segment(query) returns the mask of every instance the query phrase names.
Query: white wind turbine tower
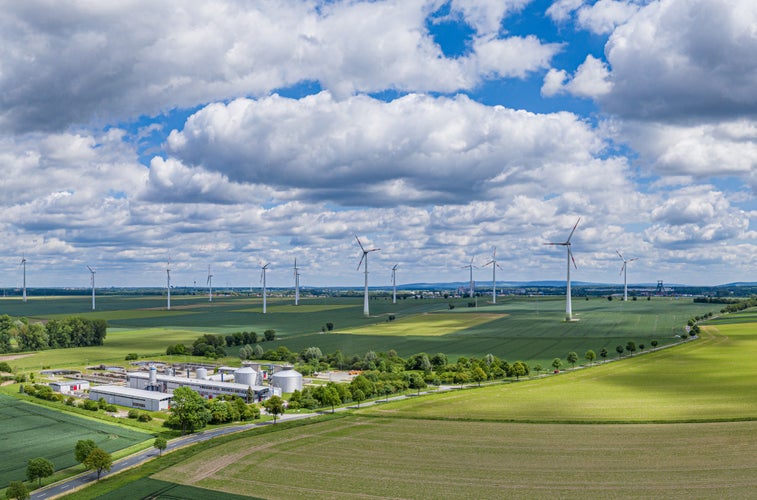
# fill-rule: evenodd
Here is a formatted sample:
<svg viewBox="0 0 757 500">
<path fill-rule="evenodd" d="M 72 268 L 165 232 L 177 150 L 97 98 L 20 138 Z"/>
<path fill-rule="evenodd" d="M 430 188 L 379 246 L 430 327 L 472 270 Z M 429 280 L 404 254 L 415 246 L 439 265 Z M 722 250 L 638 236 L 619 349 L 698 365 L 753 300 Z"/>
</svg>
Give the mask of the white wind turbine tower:
<svg viewBox="0 0 757 500">
<path fill-rule="evenodd" d="M 623 262 L 623 265 L 620 272 L 624 275 L 624 296 L 623 300 L 627 302 L 627 265 L 628 263 L 639 259 L 640 258 L 625 259 L 621 253 L 617 249 L 616 252 L 619 256 Z"/>
<path fill-rule="evenodd" d="M 357 267 L 358 271 L 360 267 L 365 261 L 364 268 L 364 274 L 365 278 L 364 283 L 364 316 L 369 318 L 369 306 L 368 283 L 368 255 L 370 252 L 379 251 L 379 248 L 375 248 L 366 250 L 363 246 L 356 234 L 355 237 L 362 251 L 362 255 Z"/>
<path fill-rule="evenodd" d="M 496 268 L 500 268 L 502 270 L 501 266 L 497 265 L 496 256 L 496 247 L 494 247 L 491 260 L 483 265 L 485 267 L 491 264 L 493 273 L 492 276 L 492 303 L 496 305 Z"/>
<path fill-rule="evenodd" d="M 559 242 L 543 243 L 546 245 L 550 245 L 565 246 L 567 251 L 567 268 L 566 291 L 566 315 L 565 317 L 566 321 L 572 321 L 572 308 L 571 291 L 570 268 L 571 260 L 574 266 L 577 269 L 571 250 L 571 239 L 577 226 L 580 221 L 580 216 L 577 221 L 565 242 Z"/>
<path fill-rule="evenodd" d="M 266 265 L 261 266 L 261 276 L 263 305 L 263 314 L 266 314 L 267 308 L 267 298 L 266 277 L 266 273 L 269 263 L 264 264 Z"/>
<path fill-rule="evenodd" d="M 23 303 L 27 301 L 26 279 L 26 264 L 27 260 L 26 260 L 24 255 L 22 253 L 22 258 L 20 264 L 22 265 L 23 269 L 23 280 L 22 297 Z"/>
<path fill-rule="evenodd" d="M 468 268 L 469 270 L 469 297 L 472 298 L 474 297 L 474 283 L 472 270 L 477 266 L 473 266 L 473 262 L 474 258 L 472 257 L 469 264 L 461 267 L 464 268 Z"/>
<path fill-rule="evenodd" d="M 206 283 L 207 283 L 208 287 L 209 298 L 209 302 L 212 302 L 212 281 L 213 275 L 211 272 L 211 266 L 208 266 L 208 275 Z"/>
<path fill-rule="evenodd" d="M 94 312 L 95 308 L 95 275 L 96 271 L 93 269 L 88 265 L 87 266 L 91 274 L 91 278 L 92 298 L 92 309 Z"/>
<path fill-rule="evenodd" d="M 167 262 L 167 266 L 166 270 L 167 276 L 167 310 L 171 310 L 171 287 L 170 266 L 170 257 Z"/>
<path fill-rule="evenodd" d="M 300 279 L 299 281 L 300 276 L 299 269 L 297 266 L 297 260 L 295 257 L 294 262 L 293 274 L 295 282 L 295 306 L 299 305 L 299 291 Z"/>
<path fill-rule="evenodd" d="M 396 299 L 396 270 L 398 266 L 396 263 L 392 268 L 392 281 L 393 289 L 392 304 L 396 304 L 397 300 Z"/>
</svg>

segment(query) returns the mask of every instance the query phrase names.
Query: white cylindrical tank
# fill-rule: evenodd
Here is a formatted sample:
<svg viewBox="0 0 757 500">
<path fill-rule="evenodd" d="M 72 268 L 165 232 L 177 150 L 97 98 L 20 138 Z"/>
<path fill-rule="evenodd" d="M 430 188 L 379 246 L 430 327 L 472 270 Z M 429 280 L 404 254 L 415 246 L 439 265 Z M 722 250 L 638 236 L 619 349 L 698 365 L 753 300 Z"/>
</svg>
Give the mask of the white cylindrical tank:
<svg viewBox="0 0 757 500">
<path fill-rule="evenodd" d="M 270 381 L 271 385 L 274 387 L 280 388 L 283 393 L 291 393 L 297 390 L 301 391 L 303 387 L 303 378 L 301 373 L 291 369 L 275 373 L 271 376 Z"/>
<path fill-rule="evenodd" d="M 149 385 L 152 386 L 156 386 L 157 384 L 157 370 L 155 366 L 150 366 L 149 369 Z"/>
<path fill-rule="evenodd" d="M 251 386 L 257 385 L 257 372 L 250 367 L 242 367 L 234 372 L 234 382 L 240 384 Z"/>
<path fill-rule="evenodd" d="M 207 380 L 208 376 L 207 371 L 207 369 L 203 367 L 200 367 L 196 369 L 196 378 L 202 380 Z"/>
</svg>

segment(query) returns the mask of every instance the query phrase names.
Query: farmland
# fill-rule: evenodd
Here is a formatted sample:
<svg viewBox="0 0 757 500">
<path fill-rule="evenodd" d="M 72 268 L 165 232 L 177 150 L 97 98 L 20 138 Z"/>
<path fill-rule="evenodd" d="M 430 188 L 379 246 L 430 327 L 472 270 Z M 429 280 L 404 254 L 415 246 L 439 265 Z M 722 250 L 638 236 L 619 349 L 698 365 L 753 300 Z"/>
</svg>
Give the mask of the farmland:
<svg viewBox="0 0 757 500">
<path fill-rule="evenodd" d="M 723 317 L 704 328 L 701 338 L 672 348 L 533 380 L 408 399 L 353 411 L 341 418 L 301 426 L 245 433 L 221 446 L 206 449 L 153 475 L 153 479 L 223 492 L 269 498 L 348 498 L 368 494 L 380 497 L 427 498 L 452 497 L 479 498 L 605 497 L 718 498 L 750 498 L 757 487 L 757 399 L 752 382 L 757 373 L 752 361 L 757 348 L 757 325 L 754 311 Z"/>
<path fill-rule="evenodd" d="M 97 300 L 97 312 L 88 311 L 88 302 L 80 297 L 47 299 L 35 298 L 24 304 L 17 300 L 0 300 L 0 312 L 41 320 L 72 315 L 106 319 L 110 327 L 103 346 L 65 351 L 45 351 L 13 362 L 21 369 L 38 369 L 42 366 L 73 366 L 95 361 L 113 363 L 122 361 L 126 354 L 132 352 L 151 357 L 161 356 L 169 344 L 182 343 L 189 344 L 202 333 L 220 334 L 253 330 L 260 333 L 269 328 L 276 330 L 277 340 L 265 345 L 266 349 L 283 345 L 295 352 L 315 345 L 325 353 L 340 349 L 346 355 L 362 355 L 366 352 L 395 350 L 401 357 L 421 352 L 443 352 L 453 360 L 460 356 L 480 357 L 490 352 L 503 359 L 547 364 L 555 357 L 564 357 L 569 350 L 582 353 L 591 348 L 597 353 L 603 346 L 612 352 L 615 346 L 631 340 L 639 344 L 656 339 L 662 345 L 675 342 L 690 317 L 718 309 L 714 305 L 693 303 L 688 299 L 656 298 L 650 301 L 609 301 L 599 298 L 574 301 L 574 314 L 580 321 L 563 323 L 564 299 L 557 297 L 538 297 L 501 298 L 497 305 L 483 304 L 474 308 L 467 307 L 467 299 L 407 299 L 395 305 L 388 300 L 372 300 L 372 317 L 363 318 L 361 299 L 333 297 L 303 300 L 300 307 L 285 299 L 269 299 L 268 314 L 262 315 L 259 298 L 219 297 L 211 303 L 200 297 L 180 297 L 172 300 L 172 311 L 162 310 L 165 298 L 107 296 Z M 326 323 L 334 323 L 336 333 L 322 333 Z M 229 355 L 234 359 L 236 351 L 229 349 Z"/>
<path fill-rule="evenodd" d="M 110 453 L 152 438 L 149 434 L 85 418 L 67 414 L 25 402 L 0 394 L 0 440 L 3 444 L 3 459 L 0 465 L 0 485 L 5 485 L 10 481 L 24 478 L 27 461 L 32 458 L 45 457 L 54 463 L 56 470 L 76 465 L 73 452 L 77 439 L 92 439 L 100 447 Z"/>
</svg>

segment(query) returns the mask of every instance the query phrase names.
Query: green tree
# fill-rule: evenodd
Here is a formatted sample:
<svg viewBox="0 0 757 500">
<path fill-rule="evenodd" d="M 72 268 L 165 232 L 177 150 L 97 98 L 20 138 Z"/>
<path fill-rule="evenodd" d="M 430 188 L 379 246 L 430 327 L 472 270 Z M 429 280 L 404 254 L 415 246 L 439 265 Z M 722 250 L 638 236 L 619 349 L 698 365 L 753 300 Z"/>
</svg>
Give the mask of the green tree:
<svg viewBox="0 0 757 500">
<path fill-rule="evenodd" d="M 30 497 L 29 492 L 25 484 L 21 481 L 11 481 L 6 490 L 5 495 L 6 499 L 25 500 Z"/>
<path fill-rule="evenodd" d="M 179 387 L 173 391 L 172 404 L 170 410 L 169 424 L 175 425 L 181 429 L 182 433 L 192 432 L 196 429 L 204 427 L 211 417 L 203 399 L 197 392 L 187 387 Z"/>
<path fill-rule="evenodd" d="M 75 460 L 80 463 L 83 463 L 91 451 L 96 448 L 96 444 L 93 440 L 90 439 L 86 440 L 78 440 L 75 446 L 74 454 L 75 456 Z"/>
<path fill-rule="evenodd" d="M 631 341 L 628 341 L 626 346 L 625 349 L 626 350 L 631 353 L 635 352 L 637 348 L 636 347 L 635 343 Z"/>
<path fill-rule="evenodd" d="M 108 471 L 111 469 L 113 461 L 112 456 L 108 452 L 96 447 L 89 454 L 83 463 L 90 470 L 95 470 L 97 473 L 97 479 L 99 480 L 103 471 Z"/>
<path fill-rule="evenodd" d="M 510 366 L 510 370 L 508 374 L 511 376 L 515 376 L 518 381 L 520 376 L 526 376 L 528 373 L 528 367 L 524 362 L 520 361 L 516 361 Z"/>
<path fill-rule="evenodd" d="M 154 442 L 153 447 L 159 450 L 159 455 L 162 456 L 162 451 L 166 449 L 167 447 L 167 440 L 163 437 L 159 436 L 158 438 L 157 436 Z"/>
<path fill-rule="evenodd" d="M 479 366 L 475 366 L 471 371 L 470 377 L 473 382 L 477 382 L 478 386 L 481 387 L 481 382 L 487 379 L 487 376 L 483 369 Z"/>
<path fill-rule="evenodd" d="M 537 363 L 538 364 L 534 365 L 533 369 L 536 371 L 537 375 L 543 370 L 543 368 L 541 364 Z"/>
<path fill-rule="evenodd" d="M 353 398 L 358 404 L 358 408 L 360 407 L 360 403 L 366 399 L 366 397 L 362 390 L 358 389 L 356 389 L 352 391 Z"/>
<path fill-rule="evenodd" d="M 620 357 L 624 351 L 624 347 L 622 345 L 618 345 L 617 347 L 616 345 L 616 352 L 618 353 L 618 357 Z"/>
<path fill-rule="evenodd" d="M 652 340 L 650 343 L 650 345 L 654 348 L 656 348 L 658 345 L 658 341 L 656 340 Z"/>
<path fill-rule="evenodd" d="M 285 413 L 284 400 L 278 396 L 273 395 L 262 404 L 268 413 L 273 415 L 275 425 L 278 415 Z"/>
<path fill-rule="evenodd" d="M 342 401 L 337 390 L 334 386 L 329 385 L 324 388 L 321 399 L 324 406 L 331 406 L 332 412 L 333 414 L 335 411 L 335 406 L 341 404 Z"/>
<path fill-rule="evenodd" d="M 469 376 L 468 372 L 463 370 L 459 370 L 461 371 L 456 372 L 454 376 L 454 382 L 458 384 L 460 384 L 461 389 L 462 389 L 464 384 L 468 382 L 470 377 Z"/>
<path fill-rule="evenodd" d="M 575 367 L 575 364 L 578 360 L 578 356 L 576 352 L 569 352 L 566 358 L 566 359 L 570 364 L 571 362 L 572 367 Z"/>
<path fill-rule="evenodd" d="M 41 486 L 41 480 L 52 475 L 54 472 L 54 466 L 52 462 L 42 457 L 37 457 L 39 458 L 29 459 L 26 471 L 27 479 L 31 482 L 38 479 L 38 486 Z"/>
<path fill-rule="evenodd" d="M 608 352 L 606 348 L 604 346 L 600 351 L 600 356 L 601 358 L 606 359 L 608 355 Z"/>
<path fill-rule="evenodd" d="M 596 353 L 592 350 L 588 350 L 585 354 L 585 359 L 590 363 L 588 364 L 592 364 L 596 358 Z"/>
<path fill-rule="evenodd" d="M 556 371 L 560 371 L 559 370 L 562 365 L 562 362 L 560 358 L 554 358 L 551 364 L 551 365 Z"/>
<path fill-rule="evenodd" d="M 266 341 L 271 341 L 275 340 L 275 330 L 271 329 L 269 329 L 264 331 L 264 337 Z"/>
</svg>

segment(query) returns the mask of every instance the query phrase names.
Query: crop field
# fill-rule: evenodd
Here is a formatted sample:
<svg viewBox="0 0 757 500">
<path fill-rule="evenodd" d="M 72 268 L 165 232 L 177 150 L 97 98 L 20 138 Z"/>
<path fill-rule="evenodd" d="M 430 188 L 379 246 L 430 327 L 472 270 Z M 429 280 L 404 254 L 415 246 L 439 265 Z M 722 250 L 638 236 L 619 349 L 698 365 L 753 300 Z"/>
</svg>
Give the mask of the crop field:
<svg viewBox="0 0 757 500">
<path fill-rule="evenodd" d="M 25 479 L 26 464 L 29 459 L 41 457 L 51 460 L 57 470 L 76 465 L 73 452 L 77 440 L 84 439 L 92 439 L 101 448 L 109 452 L 113 452 L 152 438 L 149 434 L 67 414 L 17 400 L 11 397 L 0 394 L 0 438 L 3 448 L 0 458 L 0 488 L 12 481 Z"/>
<path fill-rule="evenodd" d="M 72 366 L 94 361 L 113 363 L 123 360 L 126 354 L 135 352 L 142 356 L 156 357 L 162 355 L 169 344 L 181 343 L 190 344 L 202 333 L 226 334 L 238 331 L 264 331 L 270 328 L 276 330 L 277 340 L 264 345 L 265 350 L 283 345 L 295 352 L 315 345 L 325 353 L 340 349 L 346 355 L 394 349 L 401 357 L 423 352 L 431 353 L 442 352 L 453 360 L 460 356 L 479 357 L 489 353 L 510 361 L 521 360 L 546 366 L 555 357 L 564 357 L 567 352 L 606 349 L 613 353 L 615 346 L 631 340 L 639 344 L 656 339 L 662 346 L 674 342 L 690 317 L 719 309 L 715 305 L 694 303 L 689 299 L 656 298 L 650 301 L 610 301 L 600 298 L 574 300 L 574 312 L 579 321 L 563 323 L 564 299 L 560 297 L 527 297 L 503 298 L 495 305 L 480 302 L 479 307 L 468 308 L 468 299 L 406 299 L 394 304 L 382 297 L 371 301 L 371 318 L 363 318 L 361 298 L 307 298 L 295 307 L 291 299 L 273 298 L 269 300 L 267 314 L 263 315 L 259 297 L 218 297 L 211 303 L 203 296 L 180 296 L 172 300 L 172 311 L 165 311 L 165 298 L 158 296 L 134 297 L 105 296 L 97 300 L 98 311 L 89 311 L 90 302 L 83 297 L 35 298 L 24 304 L 18 300 L 0 299 L 0 312 L 42 320 L 74 315 L 107 319 L 109 330 L 104 346 L 68 351 L 45 351 L 15 362 L 20 369 L 47 366 Z M 321 332 L 327 323 L 333 323 L 336 331 L 353 333 L 349 335 Z M 236 349 L 228 349 L 230 363 L 236 356 Z M 390 314 L 395 316 L 395 321 L 387 321 Z"/>
<path fill-rule="evenodd" d="M 482 313 L 432 313 L 422 315 L 412 316 L 378 325 L 373 325 L 355 328 L 348 331 L 335 331 L 338 334 L 393 336 L 437 336 L 451 334 L 466 329 L 475 327 L 502 318 L 504 314 Z"/>
<path fill-rule="evenodd" d="M 223 450 L 209 450 L 155 475 L 154 478 L 226 492 L 270 498 L 354 498 L 360 496 L 391 498 L 552 498 L 581 497 L 748 498 L 757 486 L 757 422 L 737 422 L 710 424 L 576 425 L 438 421 L 374 418 L 355 416 L 259 436 L 252 435 L 223 446 Z"/>
<path fill-rule="evenodd" d="M 757 419 L 757 393 L 754 382 L 757 377 L 757 365 L 753 362 L 757 351 L 757 324 L 736 322 L 731 324 L 721 323 L 703 328 L 701 338 L 672 349 L 667 349 L 586 369 L 582 369 L 547 378 L 486 387 L 472 391 L 459 392 L 409 400 L 387 406 L 363 410 L 373 414 L 430 418 L 571 422 L 667 422 Z"/>
</svg>

